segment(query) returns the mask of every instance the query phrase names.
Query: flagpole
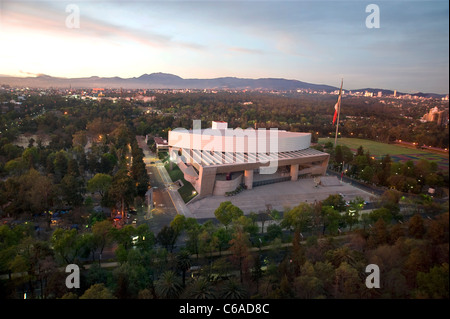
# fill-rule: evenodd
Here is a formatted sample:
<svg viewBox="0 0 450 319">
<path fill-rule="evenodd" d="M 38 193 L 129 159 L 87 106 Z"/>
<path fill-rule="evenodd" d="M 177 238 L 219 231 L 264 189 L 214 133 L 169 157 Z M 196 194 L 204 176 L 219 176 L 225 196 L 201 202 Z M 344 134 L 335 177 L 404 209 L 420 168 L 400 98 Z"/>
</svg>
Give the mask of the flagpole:
<svg viewBox="0 0 450 319">
<path fill-rule="evenodd" d="M 334 147 L 336 147 L 337 143 L 338 132 L 339 120 L 340 111 L 341 101 L 342 88 L 343 84 L 343 79 L 341 79 L 341 85 L 339 93 L 338 102 L 338 109 L 337 120 L 336 129 L 335 138 Z"/>
</svg>

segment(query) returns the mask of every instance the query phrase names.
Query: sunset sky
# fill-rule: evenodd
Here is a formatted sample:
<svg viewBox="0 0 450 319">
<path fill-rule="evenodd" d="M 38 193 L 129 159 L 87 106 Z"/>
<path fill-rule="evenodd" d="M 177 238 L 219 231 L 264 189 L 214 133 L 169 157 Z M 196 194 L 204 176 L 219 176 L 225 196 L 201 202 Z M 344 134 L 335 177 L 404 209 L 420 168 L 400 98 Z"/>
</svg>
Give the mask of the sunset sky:
<svg viewBox="0 0 450 319">
<path fill-rule="evenodd" d="M 29 76 L 40 74 L 63 77 L 115 76 L 126 77 L 137 77 L 145 73 L 163 72 L 175 74 L 184 78 L 211 78 L 229 76 L 249 78 L 277 77 L 338 86 L 343 77 L 345 89 L 373 88 L 396 89 L 403 92 L 421 92 L 449 93 L 449 1 L 443 1 L 309 1 L 301 0 L 279 1 L 154 1 L 150 0 L 132 1 L 0 1 L 0 75 Z M 376 3 L 380 10 L 380 28 L 366 28 L 366 5 Z M 68 4 L 75 4 L 80 10 L 80 28 L 68 28 L 65 21 L 71 13 L 65 11 Z"/>
</svg>

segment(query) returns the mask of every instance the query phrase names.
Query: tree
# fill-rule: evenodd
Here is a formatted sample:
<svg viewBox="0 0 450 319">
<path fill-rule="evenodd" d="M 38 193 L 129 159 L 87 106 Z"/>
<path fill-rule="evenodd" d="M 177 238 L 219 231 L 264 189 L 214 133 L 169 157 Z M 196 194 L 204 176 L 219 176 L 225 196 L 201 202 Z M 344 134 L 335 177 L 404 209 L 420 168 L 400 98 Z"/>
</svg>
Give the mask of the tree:
<svg viewBox="0 0 450 319">
<path fill-rule="evenodd" d="M 179 253 L 178 253 L 176 258 L 177 262 L 177 267 L 181 272 L 182 270 L 182 284 L 184 288 L 185 286 L 186 272 L 190 269 L 191 265 L 190 253 L 185 250 L 184 250 Z"/>
<path fill-rule="evenodd" d="M 264 233 L 265 226 L 264 228 L 264 226 L 266 221 L 270 220 L 269 212 L 268 211 L 264 211 L 257 214 L 257 220 L 261 222 L 261 232 Z"/>
<path fill-rule="evenodd" d="M 40 213 L 45 211 L 49 209 L 52 205 L 54 200 L 55 195 L 54 190 L 54 186 L 50 178 L 40 175 L 36 170 L 32 169 L 25 175 L 29 179 L 29 183 L 31 183 L 27 198 L 29 201 L 31 210 L 36 213 Z"/>
<path fill-rule="evenodd" d="M 329 233 L 333 235 L 337 233 L 339 226 L 339 224 L 342 218 L 338 211 L 333 208 L 330 206 L 322 206 L 321 211 L 322 222 L 323 226 L 322 231 L 322 235 L 325 235 L 325 231 L 328 230 Z"/>
<path fill-rule="evenodd" d="M 243 274 L 248 272 L 248 262 L 249 252 L 248 247 L 250 246 L 250 242 L 248 238 L 248 234 L 239 226 L 233 234 L 233 237 L 230 242 L 230 251 L 232 252 L 231 259 L 234 264 L 238 266 L 240 275 L 240 282 L 243 283 Z"/>
<path fill-rule="evenodd" d="M 294 231 L 294 235 L 292 240 L 292 244 L 290 261 L 290 265 L 293 269 L 294 273 L 294 276 L 297 277 L 300 273 L 300 269 L 301 267 L 304 263 L 306 259 L 305 256 L 305 250 L 303 246 L 300 242 L 300 231 L 301 230 L 297 229 Z"/>
<path fill-rule="evenodd" d="M 216 238 L 217 238 L 217 245 L 220 253 L 229 246 L 229 242 L 230 242 L 232 238 L 231 233 L 228 229 L 224 228 L 220 228 L 211 235 Z"/>
<path fill-rule="evenodd" d="M 369 218 L 372 223 L 374 223 L 378 221 L 379 219 L 383 219 L 385 222 L 386 223 L 390 223 L 392 219 L 392 215 L 389 209 L 388 209 L 384 207 L 376 209 L 369 213 Z"/>
<path fill-rule="evenodd" d="M 256 288 L 258 294 L 259 291 L 259 283 L 264 274 L 264 271 L 262 270 L 261 259 L 261 255 L 257 254 L 255 254 L 253 260 L 253 264 L 251 277 L 254 282 L 256 283 Z"/>
<path fill-rule="evenodd" d="M 370 166 L 366 166 L 359 175 L 362 180 L 368 183 L 372 182 L 373 178 L 375 173 L 373 168 Z"/>
<path fill-rule="evenodd" d="M 102 199 L 108 190 L 112 183 L 112 176 L 105 174 L 101 173 L 97 173 L 94 177 L 89 180 L 87 184 L 87 191 L 91 192 L 92 193 L 98 192 Z"/>
<path fill-rule="evenodd" d="M 293 208 L 286 213 L 282 222 L 281 223 L 281 227 L 293 230 L 294 232 L 298 231 L 299 232 L 304 231 L 311 221 L 312 209 L 310 205 L 306 203 L 300 203 L 299 205 Z"/>
<path fill-rule="evenodd" d="M 135 183 L 130 176 L 128 176 L 127 172 L 124 168 L 116 173 L 113 177 L 111 185 L 108 191 L 108 197 L 116 204 L 120 204 L 122 213 L 124 212 L 125 206 L 129 206 L 133 201 L 136 192 L 136 188 Z"/>
<path fill-rule="evenodd" d="M 379 220 L 375 223 L 374 227 L 371 228 L 369 237 L 367 241 L 369 247 L 374 248 L 378 247 L 380 245 L 387 243 L 389 236 L 387 229 L 386 222 L 382 219 L 377 219 Z"/>
<path fill-rule="evenodd" d="M 52 237 L 51 242 L 53 246 L 53 250 L 60 259 L 61 262 L 68 264 L 74 263 L 77 258 L 79 258 L 80 254 L 82 251 L 82 238 L 78 234 L 76 229 L 66 230 L 59 228 L 54 231 Z"/>
<path fill-rule="evenodd" d="M 408 285 L 411 287 L 415 287 L 417 283 L 417 274 L 420 272 L 428 272 L 432 262 L 431 259 L 431 255 L 430 251 L 426 250 L 419 246 L 415 246 L 417 247 L 412 248 L 404 263 L 402 270 L 407 280 Z"/>
<path fill-rule="evenodd" d="M 359 219 L 359 210 L 352 207 L 349 207 L 343 218 L 346 224 L 350 226 L 350 231 L 351 231 L 354 224 L 356 224 Z M 354 206 L 353 204 L 352 206 Z"/>
<path fill-rule="evenodd" d="M 329 206 L 339 212 L 345 211 L 346 205 L 344 198 L 340 195 L 339 194 L 335 194 L 333 195 L 329 195 L 326 199 L 322 201 L 322 206 Z"/>
<path fill-rule="evenodd" d="M 170 227 L 176 232 L 177 236 L 186 228 L 186 217 L 183 215 L 179 214 L 178 213 L 170 223 Z"/>
<path fill-rule="evenodd" d="M 193 218 L 187 218 L 185 222 L 185 227 L 188 237 L 186 245 L 190 251 L 194 254 L 196 254 L 198 259 L 199 249 L 199 238 L 203 231 L 204 230 L 202 226 L 198 223 L 197 219 Z"/>
<path fill-rule="evenodd" d="M 171 227 L 166 225 L 161 229 L 156 238 L 158 243 L 159 243 L 169 251 L 172 252 L 177 238 L 177 234 L 175 230 Z"/>
<path fill-rule="evenodd" d="M 421 297 L 436 299 L 449 299 L 449 263 L 444 263 L 441 265 L 437 265 L 431 268 L 429 272 L 418 272 L 417 277 L 417 284 L 418 286 L 416 294 Z"/>
<path fill-rule="evenodd" d="M 119 229 L 112 227 L 109 231 L 109 232 L 114 240 L 114 241 L 120 245 L 122 245 L 125 250 L 129 250 L 133 246 L 132 237 L 136 235 L 136 228 L 131 225 L 127 225 Z"/>
<path fill-rule="evenodd" d="M 82 296 L 80 296 L 80 299 L 116 299 L 111 292 L 103 283 L 98 283 L 100 284 L 95 284 L 90 287 L 90 288 L 86 290 Z"/>
<path fill-rule="evenodd" d="M 183 291 L 183 287 L 181 282 L 173 271 L 165 271 L 160 278 L 156 281 L 155 286 L 156 292 L 158 296 L 164 299 L 175 299 L 179 297 Z"/>
<path fill-rule="evenodd" d="M 112 227 L 111 222 L 107 220 L 103 220 L 103 221 L 96 222 L 92 227 L 92 233 L 94 237 L 93 239 L 95 244 L 100 250 L 99 260 L 101 260 L 101 258 L 104 248 L 108 246 L 112 241 L 112 235 L 111 237 L 112 231 L 111 233 Z"/>
<path fill-rule="evenodd" d="M 303 299 L 311 299 L 316 298 L 320 296 L 323 290 L 323 284 L 320 279 L 318 279 L 315 275 L 314 267 L 311 263 L 307 261 L 302 267 L 300 276 L 296 277 L 294 281 L 294 285 L 296 293 L 296 297 Z"/>
<path fill-rule="evenodd" d="M 210 281 L 206 278 L 199 278 L 193 282 L 190 286 L 186 292 L 186 294 L 187 298 L 198 299 L 214 299 L 216 298 L 213 287 Z"/>
<path fill-rule="evenodd" d="M 337 145 L 335 148 L 334 159 L 337 165 L 342 168 L 342 166 L 344 158 L 341 145 Z"/>
<path fill-rule="evenodd" d="M 361 285 L 362 282 L 358 275 L 357 270 L 350 265 L 344 261 L 340 265 L 335 271 L 334 293 L 334 297 L 340 299 L 353 299 L 358 298 Z"/>
<path fill-rule="evenodd" d="M 233 227 L 240 227 L 251 236 L 253 236 L 257 234 L 258 230 L 258 226 L 253 222 L 251 218 L 245 216 L 241 216 L 239 217 L 234 219 L 233 222 Z"/>
<path fill-rule="evenodd" d="M 58 182 L 67 174 L 68 164 L 68 157 L 67 152 L 66 152 L 62 150 L 55 154 L 54 162 L 53 162 L 55 174 L 56 182 Z"/>
<path fill-rule="evenodd" d="M 68 205 L 73 206 L 81 206 L 83 203 L 84 184 L 81 178 L 76 177 L 71 174 L 66 174 L 59 185 L 60 187 L 62 198 Z"/>
<path fill-rule="evenodd" d="M 38 151 L 36 147 L 29 147 L 23 152 L 22 156 L 22 160 L 27 164 L 28 168 L 35 168 L 38 163 L 39 159 L 39 156 Z"/>
<path fill-rule="evenodd" d="M 236 281 L 232 279 L 226 282 L 225 286 L 221 289 L 220 296 L 221 299 L 244 299 L 248 297 L 248 292 Z"/>
<path fill-rule="evenodd" d="M 339 267 L 344 262 L 351 265 L 354 265 L 356 261 L 355 251 L 351 249 L 347 246 L 343 246 L 327 252 L 327 257 L 332 263 L 335 267 Z"/>
<path fill-rule="evenodd" d="M 416 214 L 412 217 L 411 217 L 408 223 L 408 233 L 415 238 L 422 238 L 425 233 L 425 228 L 424 224 L 423 219 L 419 214 Z"/>
<path fill-rule="evenodd" d="M 275 239 L 276 238 L 282 238 L 282 227 L 277 224 L 272 224 L 268 226 L 267 229 L 265 236 L 266 240 L 271 241 Z"/>
<path fill-rule="evenodd" d="M 219 206 L 214 212 L 215 217 L 226 227 L 231 223 L 233 219 L 243 216 L 243 212 L 241 209 L 234 205 L 229 201 L 224 201 L 226 202 L 222 202 Z"/>
<path fill-rule="evenodd" d="M 149 224 L 141 224 L 136 228 L 135 235 L 139 237 L 135 246 L 142 251 L 147 252 L 151 250 L 154 246 L 156 241 L 154 234 L 150 229 L 148 225 Z"/>
</svg>

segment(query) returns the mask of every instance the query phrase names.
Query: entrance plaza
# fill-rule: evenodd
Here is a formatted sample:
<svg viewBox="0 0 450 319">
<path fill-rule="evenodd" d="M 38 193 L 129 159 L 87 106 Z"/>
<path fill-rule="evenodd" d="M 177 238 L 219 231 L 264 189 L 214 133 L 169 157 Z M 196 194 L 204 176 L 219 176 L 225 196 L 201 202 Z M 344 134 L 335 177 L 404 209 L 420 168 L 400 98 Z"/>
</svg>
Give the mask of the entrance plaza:
<svg viewBox="0 0 450 319">
<path fill-rule="evenodd" d="M 224 201 L 230 201 L 239 208 L 243 210 L 244 214 L 248 214 L 252 212 L 258 213 L 267 209 L 267 205 L 271 205 L 273 209 L 284 211 L 284 209 L 296 206 L 302 202 L 312 203 L 326 199 L 329 195 L 336 194 L 342 194 L 347 202 L 354 199 L 358 196 L 369 202 L 374 198 L 374 195 L 359 189 L 346 183 L 341 182 L 335 177 L 324 176 L 319 178 L 323 179 L 322 184 L 316 187 L 317 178 L 302 178 L 295 181 L 287 181 L 255 187 L 250 190 L 245 190 L 233 196 L 209 196 L 192 202 L 186 205 L 193 217 L 198 218 L 215 218 L 214 213 L 215 209 Z"/>
</svg>

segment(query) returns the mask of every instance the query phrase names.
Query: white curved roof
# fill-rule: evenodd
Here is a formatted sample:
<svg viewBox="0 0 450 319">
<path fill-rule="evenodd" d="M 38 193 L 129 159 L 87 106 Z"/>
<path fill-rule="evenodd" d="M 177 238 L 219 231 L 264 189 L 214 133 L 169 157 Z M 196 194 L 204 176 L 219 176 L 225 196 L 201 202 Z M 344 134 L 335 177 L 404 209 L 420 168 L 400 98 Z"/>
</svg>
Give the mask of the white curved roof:
<svg viewBox="0 0 450 319">
<path fill-rule="evenodd" d="M 254 153 L 273 153 L 290 152 L 308 149 L 310 147 L 311 133 L 286 132 L 288 131 L 273 129 L 248 129 L 244 130 L 240 129 L 211 129 L 193 130 L 177 129 L 169 132 L 168 142 L 169 146 L 183 149 L 189 149 L 202 151 L 221 152 Z"/>
</svg>

